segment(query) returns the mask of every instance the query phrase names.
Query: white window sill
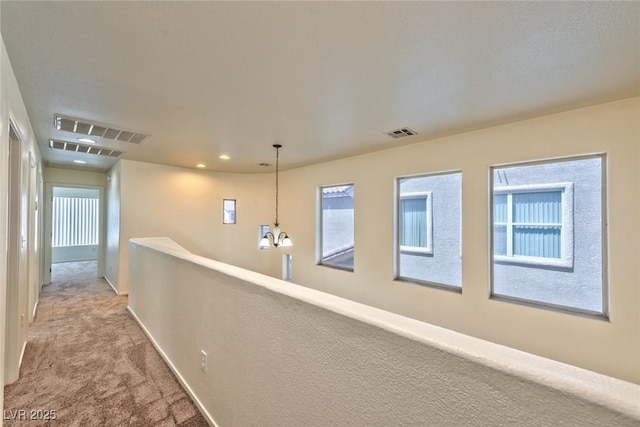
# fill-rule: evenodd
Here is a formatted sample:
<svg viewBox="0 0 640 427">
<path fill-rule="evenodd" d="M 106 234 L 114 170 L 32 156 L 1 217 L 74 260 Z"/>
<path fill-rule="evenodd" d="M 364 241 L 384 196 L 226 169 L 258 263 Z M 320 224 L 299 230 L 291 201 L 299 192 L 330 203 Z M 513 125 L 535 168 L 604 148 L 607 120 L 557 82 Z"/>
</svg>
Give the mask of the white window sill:
<svg viewBox="0 0 640 427">
<path fill-rule="evenodd" d="M 428 246 L 428 247 L 403 246 L 400 246 L 400 251 L 403 253 L 411 253 L 423 255 L 433 255 L 433 248 Z"/>
<path fill-rule="evenodd" d="M 515 264 L 534 267 L 551 267 L 567 269 L 573 267 L 573 260 L 570 258 L 561 258 L 563 259 L 553 258 L 532 257 L 524 256 L 515 256 L 493 255 L 493 262 L 508 264 Z"/>
</svg>

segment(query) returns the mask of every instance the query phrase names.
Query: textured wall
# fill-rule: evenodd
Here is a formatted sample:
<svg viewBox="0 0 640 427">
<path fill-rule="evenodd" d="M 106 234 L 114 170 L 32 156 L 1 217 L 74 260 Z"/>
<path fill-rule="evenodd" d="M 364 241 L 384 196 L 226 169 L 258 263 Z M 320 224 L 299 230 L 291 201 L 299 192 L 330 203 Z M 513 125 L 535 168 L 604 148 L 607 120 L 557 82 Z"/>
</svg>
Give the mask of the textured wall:
<svg viewBox="0 0 640 427">
<path fill-rule="evenodd" d="M 408 251 L 401 251 L 399 259 L 399 272 L 402 277 L 417 279 L 429 282 L 460 287 L 462 271 L 461 248 L 461 173 L 417 177 L 403 182 L 400 186 L 400 193 L 406 193 L 430 191 L 432 199 L 432 214 L 433 250 L 431 254 L 420 254 Z"/>
<path fill-rule="evenodd" d="M 640 288 L 637 284 L 640 273 L 640 223 L 636 220 L 640 205 L 640 126 L 640 99 L 638 97 L 533 119 L 282 172 L 280 178 L 280 222 L 295 244 L 286 250 L 293 256 L 293 279 L 295 283 L 511 347 L 640 384 Z M 610 322 L 500 301 L 489 298 L 489 166 L 599 152 L 607 152 L 608 250 L 609 304 Z M 121 254 L 117 258 L 124 265 L 119 278 L 126 280 L 127 238 L 168 235 L 193 252 L 279 278 L 282 250 L 257 251 L 257 225 L 273 222 L 273 174 L 253 175 L 210 173 L 123 160 L 126 171 L 123 182 Z M 395 177 L 455 170 L 462 170 L 462 294 L 393 280 L 393 206 Z M 351 181 L 355 186 L 355 270 L 351 272 L 316 265 L 316 199 L 318 186 Z M 231 226 L 221 224 L 221 198 L 238 199 L 238 224 Z"/>
<path fill-rule="evenodd" d="M 208 172 L 127 160 L 122 160 L 118 163 L 119 173 L 119 191 L 114 192 L 114 200 L 119 200 L 119 221 L 117 230 L 115 223 L 109 227 L 109 233 L 119 233 L 119 247 L 113 246 L 113 253 L 117 252 L 117 261 L 113 265 L 119 272 L 117 279 L 117 288 L 120 293 L 128 292 L 128 240 L 133 237 L 169 236 L 195 253 L 279 277 L 281 258 L 277 250 L 258 251 L 258 230 L 260 224 L 271 224 L 274 220 L 274 210 L 273 205 L 274 185 L 271 174 L 240 174 Z M 222 224 L 222 203 L 224 198 L 236 200 L 236 224 Z"/>
<path fill-rule="evenodd" d="M 566 182 L 573 183 L 573 204 L 566 207 L 565 215 L 572 211 L 571 230 L 564 231 L 573 235 L 573 254 L 571 268 L 553 268 L 527 263 L 496 262 L 494 266 L 494 293 L 581 308 L 599 312 L 603 311 L 602 291 L 603 287 L 602 262 L 602 188 L 601 159 L 595 158 L 571 163 L 552 163 L 536 165 L 532 167 L 502 169 L 503 181 L 494 180 L 495 188 L 533 184 L 550 184 Z"/>
<path fill-rule="evenodd" d="M 77 261 L 94 260 L 98 259 L 98 245 L 85 245 L 83 246 L 74 246 L 58 247 L 52 248 L 52 263 Z"/>
<path fill-rule="evenodd" d="M 293 257 L 293 279 L 295 283 L 494 342 L 630 381 L 640 383 L 640 262 L 640 224 L 637 219 L 640 208 L 640 126 L 640 97 L 624 100 L 411 144 L 377 152 L 286 171 L 280 175 L 281 223 L 295 241 L 290 251 Z M 610 322 L 506 302 L 490 298 L 489 219 L 489 171 L 491 166 L 591 153 L 607 153 L 608 254 L 609 300 Z M 394 177 L 454 170 L 462 171 L 462 294 L 393 280 L 393 219 Z M 355 270 L 348 272 L 315 265 L 315 188 L 333 182 L 352 182 L 355 186 Z"/>
<path fill-rule="evenodd" d="M 640 386 L 500 346 L 330 295 L 190 254 L 161 241 L 135 239 L 131 244 L 129 308 L 200 404 L 218 426 L 354 426 L 414 425 L 419 426 L 469 425 L 478 426 L 633 425 L 640 423 Z M 208 369 L 204 373 L 199 366 L 201 349 L 208 353 Z"/>
</svg>

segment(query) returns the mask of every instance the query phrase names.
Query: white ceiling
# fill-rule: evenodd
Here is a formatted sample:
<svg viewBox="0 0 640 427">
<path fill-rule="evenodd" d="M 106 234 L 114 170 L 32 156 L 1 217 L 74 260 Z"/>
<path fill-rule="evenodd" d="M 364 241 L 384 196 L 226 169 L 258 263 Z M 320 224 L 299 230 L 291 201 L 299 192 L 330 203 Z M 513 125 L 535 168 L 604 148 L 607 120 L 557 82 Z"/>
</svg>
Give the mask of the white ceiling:
<svg viewBox="0 0 640 427">
<path fill-rule="evenodd" d="M 274 142 L 282 143 L 281 166 L 288 168 L 366 152 L 640 94 L 640 2 L 124 2 L 54 2 L 2 1 L 0 28 L 44 158 L 53 164 L 68 163 L 79 155 L 91 166 L 107 168 L 117 160 L 48 149 L 48 138 L 75 141 L 78 135 L 54 130 L 54 112 L 151 135 L 142 145 L 102 139 L 97 145 L 124 151 L 122 158 L 188 167 L 203 161 L 212 171 L 265 172 L 257 163 L 275 161 Z M 394 140 L 383 133 L 405 126 L 421 135 Z M 217 158 L 223 153 L 232 157 L 227 162 Z"/>
</svg>

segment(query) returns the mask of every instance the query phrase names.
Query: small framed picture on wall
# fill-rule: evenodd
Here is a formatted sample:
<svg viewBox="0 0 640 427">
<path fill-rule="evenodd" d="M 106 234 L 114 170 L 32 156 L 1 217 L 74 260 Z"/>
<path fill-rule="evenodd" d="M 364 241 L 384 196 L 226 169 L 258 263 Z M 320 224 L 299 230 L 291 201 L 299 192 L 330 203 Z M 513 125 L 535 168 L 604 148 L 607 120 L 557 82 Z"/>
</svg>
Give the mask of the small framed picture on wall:
<svg viewBox="0 0 640 427">
<path fill-rule="evenodd" d="M 236 224 L 236 199 L 223 199 L 223 224 Z"/>
</svg>

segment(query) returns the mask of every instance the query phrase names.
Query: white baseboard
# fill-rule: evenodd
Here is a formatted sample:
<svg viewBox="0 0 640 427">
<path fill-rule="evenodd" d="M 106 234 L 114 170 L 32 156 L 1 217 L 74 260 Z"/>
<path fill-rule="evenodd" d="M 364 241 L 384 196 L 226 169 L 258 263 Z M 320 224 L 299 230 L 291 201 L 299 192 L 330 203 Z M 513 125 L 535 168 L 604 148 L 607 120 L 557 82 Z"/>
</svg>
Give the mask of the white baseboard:
<svg viewBox="0 0 640 427">
<path fill-rule="evenodd" d="M 196 395 L 165 353 L 164 352 L 146 328 L 130 306 L 127 306 L 127 310 L 133 318 L 138 324 L 151 342 L 154 347 L 162 357 L 192 400 L 198 408 L 209 425 L 213 427 L 218 427 L 218 425 L 213 418 L 204 407 Z"/>
<path fill-rule="evenodd" d="M 128 296 L 128 291 L 120 292 L 116 289 L 116 288 L 106 276 L 103 276 L 103 277 L 110 286 L 116 295 L 121 296 Z"/>
<path fill-rule="evenodd" d="M 37 300 L 34 305 L 33 311 L 32 314 L 32 322 L 35 321 L 36 314 L 38 305 L 39 304 L 39 300 Z"/>
<path fill-rule="evenodd" d="M 112 289 L 117 296 L 118 294 L 118 292 L 116 288 L 111 282 L 108 278 L 109 277 L 104 276 L 104 278 L 109 285 Z"/>
<path fill-rule="evenodd" d="M 26 349 L 27 341 L 25 340 L 23 344 L 19 360 L 18 368 L 19 370 L 22 365 L 23 357 Z"/>
</svg>

